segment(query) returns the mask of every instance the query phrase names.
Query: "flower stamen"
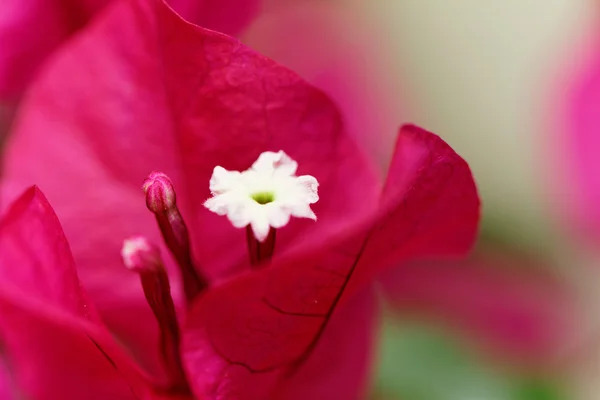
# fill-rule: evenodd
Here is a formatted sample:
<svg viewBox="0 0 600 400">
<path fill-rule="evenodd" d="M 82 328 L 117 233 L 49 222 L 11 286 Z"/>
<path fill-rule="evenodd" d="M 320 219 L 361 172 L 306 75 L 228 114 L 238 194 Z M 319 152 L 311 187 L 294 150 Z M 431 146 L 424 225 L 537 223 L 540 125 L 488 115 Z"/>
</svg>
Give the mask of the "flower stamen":
<svg viewBox="0 0 600 400">
<path fill-rule="evenodd" d="M 270 203 L 274 201 L 275 197 L 273 193 L 271 192 L 259 192 L 251 195 L 252 199 L 254 199 L 257 203 L 262 205 Z"/>
<path fill-rule="evenodd" d="M 177 205 L 175 191 L 172 182 L 166 174 L 159 172 L 152 172 L 144 182 L 143 187 L 146 197 L 147 208 L 154 213 L 158 224 L 166 244 L 179 265 L 183 280 L 184 290 L 188 304 L 208 286 L 208 280 L 200 274 L 192 259 L 191 249 L 188 231 Z"/>
<path fill-rule="evenodd" d="M 180 330 L 173 301 L 170 290 L 169 278 L 163 264 L 158 248 L 150 243 L 146 238 L 138 236 L 125 240 L 121 252 L 124 265 L 129 269 L 139 274 L 141 283 L 145 297 L 154 314 L 159 326 L 160 335 L 159 344 L 160 352 L 165 368 L 169 375 L 168 392 L 191 393 L 182 365 L 180 353 Z"/>
</svg>

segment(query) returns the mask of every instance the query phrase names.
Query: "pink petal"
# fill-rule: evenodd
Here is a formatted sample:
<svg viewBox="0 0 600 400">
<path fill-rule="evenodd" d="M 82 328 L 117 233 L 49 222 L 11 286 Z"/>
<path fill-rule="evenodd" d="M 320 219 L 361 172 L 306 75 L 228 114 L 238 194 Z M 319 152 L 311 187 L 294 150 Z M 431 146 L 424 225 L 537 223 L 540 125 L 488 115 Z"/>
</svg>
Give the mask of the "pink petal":
<svg viewBox="0 0 600 400">
<path fill-rule="evenodd" d="M 462 254 L 468 250 L 475 237 L 479 212 L 479 200 L 467 164 L 438 137 L 416 127 L 408 126 L 401 130 L 383 201 L 383 212 L 359 225 L 339 230 L 335 237 L 315 237 L 312 249 L 308 246 L 274 260 L 271 266 L 224 283 L 205 294 L 192 309 L 184 336 L 183 351 L 196 395 L 212 399 L 253 390 L 258 392 L 247 392 L 247 398 L 266 396 L 294 366 L 301 363 L 320 338 L 338 304 L 342 304 L 386 266 L 412 258 Z"/>
<path fill-rule="evenodd" d="M 42 400 L 67 399 L 140 399 L 148 390 L 128 357 L 112 344 L 112 339 L 89 323 L 43 304 L 26 298 L 23 294 L 15 293 L 3 286 L 0 298 L 0 334 L 8 356 L 10 369 L 20 390 L 33 398 Z"/>
<path fill-rule="evenodd" d="M 265 289 L 238 282 L 232 286 L 206 294 L 207 298 L 188 316 L 188 325 L 184 330 L 183 346 L 184 360 L 196 397 L 210 399 L 226 399 L 236 395 L 241 399 L 273 398 L 278 399 L 336 398 L 345 399 L 357 398 L 365 391 L 370 366 L 375 312 L 377 305 L 374 291 L 369 290 L 356 296 L 332 315 L 329 323 L 311 351 L 305 351 L 306 343 L 315 337 L 314 329 L 319 329 L 323 320 L 322 315 L 278 312 L 278 319 L 266 314 L 259 304 L 251 304 L 246 300 L 262 295 Z M 228 325 L 235 313 L 244 317 L 238 319 L 235 326 Z M 298 362 L 290 362 L 290 351 L 294 352 Z M 233 350 L 241 358 L 230 359 Z M 296 319 L 307 321 L 299 324 Z"/>
<path fill-rule="evenodd" d="M 9 371 L 4 355 L 0 360 L 0 398 L 9 400 L 14 399 L 18 399 L 17 390 L 14 385 L 12 375 Z"/>
<path fill-rule="evenodd" d="M 42 193 L 36 187 L 32 187 L 14 202 L 0 221 L 0 279 L 4 285 L 15 287 L 47 303 L 55 305 L 76 315 L 92 320 L 98 320 L 95 310 L 89 303 L 81 289 L 70 249 L 59 222 L 50 205 Z"/>
<path fill-rule="evenodd" d="M 384 172 L 392 156 L 395 135 L 399 121 L 404 121 L 402 112 L 405 107 L 398 100 L 398 87 L 390 86 L 390 73 L 383 68 L 390 64 L 381 59 L 378 38 L 373 30 L 367 28 L 364 16 L 358 10 L 343 2 L 326 2 L 318 0 L 299 1 L 293 0 L 277 8 L 269 7 L 259 15 L 243 36 L 243 41 L 258 51 L 292 69 L 309 82 L 327 93 L 340 109 L 347 132 L 356 139 Z M 401 72 L 394 68 L 394 82 Z M 278 5 L 284 1 L 275 0 Z"/>
<path fill-rule="evenodd" d="M 372 349 L 377 318 L 378 303 L 375 290 L 369 287 L 365 292 L 357 295 L 332 316 L 331 322 L 308 359 L 290 379 L 284 381 L 274 397 L 279 400 L 329 399 L 352 399 L 365 398 L 372 358 Z"/>
<path fill-rule="evenodd" d="M 548 359 L 559 354 L 570 330 L 574 326 L 574 303 L 566 295 L 566 288 L 540 269 L 534 270 L 521 259 L 514 259 L 498 253 L 485 253 L 463 262 L 412 263 L 386 271 L 381 277 L 380 282 L 393 306 L 400 312 L 416 312 L 432 316 L 461 329 L 488 344 L 500 354 L 523 360 Z"/>
<path fill-rule="evenodd" d="M 183 40 L 178 49 L 174 40 L 166 50 L 172 52 L 171 57 L 165 57 L 165 68 L 173 73 L 168 82 L 167 93 L 177 124 L 178 152 L 184 173 L 187 200 L 192 206 L 191 224 L 192 236 L 196 238 L 195 251 L 204 268 L 219 276 L 229 275 L 246 264 L 246 250 L 243 230 L 236 229 L 225 219 L 197 206 L 210 196 L 208 185 L 214 166 L 219 165 L 227 169 L 240 171 L 249 168 L 261 152 L 282 150 L 299 163 L 298 175 L 312 175 L 319 181 L 321 200 L 313 207 L 320 224 L 296 219 L 278 234 L 278 251 L 283 253 L 292 243 L 296 246 L 304 238 L 333 229 L 341 219 L 351 219 L 366 212 L 377 196 L 378 184 L 371 169 L 363 162 L 363 157 L 345 133 L 337 110 L 323 94 L 300 79 L 297 75 L 228 38 L 182 24 L 178 21 L 172 21 L 172 27 Z"/>
<path fill-rule="evenodd" d="M 15 99 L 20 96 L 45 59 L 77 31 L 83 27 L 111 1 L 109 0 L 80 0 L 76 2 L 69 2 L 57 0 L 28 0 L 27 4 L 18 0 L 4 0 L 0 17 L 0 41 L 2 48 L 0 55 L 0 99 Z M 258 11 L 259 0 L 173 0 L 168 2 L 182 15 L 194 22 L 211 29 L 237 35 Z"/>
<path fill-rule="evenodd" d="M 123 398 L 132 398 L 130 385 L 140 386 L 139 377 L 131 361 L 116 348 L 104 329 L 95 311 L 80 288 L 70 250 L 56 216 L 41 192 L 35 186 L 25 192 L 9 209 L 0 222 L 0 340 L 8 356 L 10 369 L 20 389 L 38 399 L 75 398 L 102 398 L 119 394 Z M 111 350 L 112 358 L 98 349 L 99 343 Z"/>
<path fill-rule="evenodd" d="M 374 227 L 361 259 L 361 264 L 372 265 L 388 265 L 399 260 L 450 257 L 454 258 L 464 256 L 471 248 L 476 238 L 480 213 L 480 203 L 475 183 L 468 165 L 454 150 L 439 137 L 414 125 L 405 125 L 400 130 L 381 202 L 382 211 Z M 375 276 L 377 268 L 357 268 L 349 285 L 350 290 Z"/>
<path fill-rule="evenodd" d="M 338 113 L 326 97 L 286 69 L 246 48 L 231 38 L 187 24 L 159 1 L 124 1 L 109 8 L 98 22 L 62 51 L 45 72 L 26 102 L 8 150 L 5 175 L 14 181 L 39 183 L 52 201 L 71 241 L 82 278 L 94 296 L 106 304 L 116 297 L 105 289 L 137 299 L 141 293 L 117 261 L 121 239 L 139 232 L 157 240 L 158 232 L 150 214 L 146 211 L 139 185 L 151 170 L 165 171 L 174 182 L 185 218 L 195 240 L 195 256 L 211 275 L 221 276 L 246 265 L 244 230 L 234 229 L 228 221 L 205 210 L 201 205 L 209 196 L 208 183 L 214 166 L 220 165 L 233 170 L 244 170 L 265 150 L 284 150 L 300 163 L 299 173 L 316 176 L 322 187 L 322 199 L 314 208 L 320 223 L 296 220 L 277 237 L 279 252 L 299 241 L 299 235 L 306 237 L 334 228 L 340 220 L 363 214 L 376 200 L 378 184 L 356 148 L 343 132 Z"/>
<path fill-rule="evenodd" d="M 206 28 L 221 32 L 230 35 L 238 35 L 242 30 L 252 19 L 259 11 L 261 0 L 169 0 L 168 2 L 178 13 L 191 22 Z"/>
<path fill-rule="evenodd" d="M 597 154 L 600 147 L 600 61 L 600 54 L 597 39 L 590 44 L 590 49 L 574 70 L 569 70 L 568 82 L 561 81 L 561 92 L 557 93 L 560 97 L 561 116 L 565 120 L 553 121 L 552 129 L 556 130 L 560 138 L 556 149 L 558 165 L 550 165 L 550 178 L 555 182 L 554 176 L 564 177 L 556 194 L 565 200 L 563 206 L 568 217 L 573 218 L 569 222 L 585 233 L 589 233 L 595 238 L 600 237 L 600 210 L 598 206 L 600 202 L 600 165 L 597 160 Z M 562 90 L 565 85 L 569 89 L 565 94 Z"/>
<path fill-rule="evenodd" d="M 130 349 L 138 360 L 154 371 L 159 371 L 159 364 L 157 348 L 158 328 L 154 317 L 144 297 L 137 274 L 129 272 L 121 263 L 119 251 L 116 242 L 123 238 L 144 232 L 132 226 L 124 226 L 120 223 L 121 213 L 126 213 L 129 205 L 133 205 L 134 201 L 127 202 L 126 198 L 135 199 L 143 204 L 144 200 L 141 191 L 123 191 L 120 186 L 104 186 L 98 185 L 95 189 L 82 193 L 81 203 L 76 203 L 69 193 L 50 190 L 61 207 L 55 207 L 57 212 L 62 214 L 64 231 L 72 236 L 71 247 L 76 258 L 79 275 L 90 297 L 102 316 L 103 320 Z M 112 200 L 116 204 L 122 202 L 120 206 L 104 209 L 93 208 L 94 213 L 86 213 L 86 204 L 97 204 Z M 130 207 L 132 217 L 142 219 L 148 214 L 147 210 L 143 207 Z M 83 160 L 92 160 L 85 157 L 85 153 L 78 153 L 76 148 L 64 147 L 68 157 L 84 156 Z M 150 219 L 139 224 L 140 228 L 146 226 L 149 232 L 153 232 L 154 222 Z M 90 174 L 86 177 L 97 184 L 103 180 L 102 174 Z M 88 171 L 94 171 L 80 163 L 78 172 L 84 174 Z M 18 186 L 11 185 L 10 190 L 12 195 Z M 39 149 L 47 158 L 52 155 Z M 78 181 L 73 178 L 73 184 L 77 185 Z M 157 234 L 154 239 L 160 244 Z M 85 175 L 78 178 L 85 181 Z M 40 176 L 40 182 L 46 177 Z M 137 323 L 131 324 L 133 318 Z M 24 277 L 24 281 L 30 278 Z"/>
<path fill-rule="evenodd" d="M 164 87 L 158 65 L 159 56 L 147 54 L 145 49 L 153 39 L 141 37 L 143 32 L 152 33 L 153 20 L 138 19 L 130 2 L 115 2 L 98 21 L 58 54 L 24 103 L 22 116 L 13 133 L 6 160 L 5 177 L 12 185 L 6 196 L 33 182 L 39 184 L 52 201 L 70 240 L 81 278 L 108 325 L 147 363 L 157 368 L 157 329 L 154 317 L 144 298 L 138 276 L 123 267 L 119 254 L 123 239 L 142 233 L 157 244 L 162 241 L 151 214 L 146 208 L 141 184 L 147 174 L 156 169 L 167 170 L 176 182 L 179 177 L 173 152 L 174 144 L 168 108 L 164 99 Z M 179 292 L 175 281 L 174 292 Z M 82 109 L 73 108 L 78 103 Z"/>
<path fill-rule="evenodd" d="M 67 6 L 64 1 L 52 0 L 30 0 L 26 3 L 18 0 L 4 0 L 2 7 L 2 12 L 0 16 L 0 40 L 2 47 L 0 54 L 0 97 L 4 99 L 16 98 L 20 95 L 44 59 L 71 34 L 88 22 L 92 15 L 100 9 L 107 1 L 103 0 L 93 1 L 80 1 L 77 6 L 73 5 Z"/>
</svg>

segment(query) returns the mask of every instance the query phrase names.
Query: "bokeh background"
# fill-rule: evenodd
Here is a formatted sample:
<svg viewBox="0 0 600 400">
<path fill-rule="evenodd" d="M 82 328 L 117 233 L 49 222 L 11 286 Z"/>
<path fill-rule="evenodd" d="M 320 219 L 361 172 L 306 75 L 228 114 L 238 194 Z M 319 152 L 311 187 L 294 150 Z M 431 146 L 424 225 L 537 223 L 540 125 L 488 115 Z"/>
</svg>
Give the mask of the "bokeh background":
<svg viewBox="0 0 600 400">
<path fill-rule="evenodd" d="M 584 61 L 598 23 L 597 3 L 584 0 L 454 1 L 430 0 L 341 0 L 277 6 L 260 17 L 242 37 L 249 44 L 302 71 L 314 82 L 326 86 L 319 67 L 297 58 L 311 58 L 313 54 L 331 58 L 327 65 L 350 60 L 360 71 L 351 77 L 371 106 L 374 142 L 371 149 L 384 163 L 388 155 L 381 144 L 391 142 L 381 131 L 393 134 L 398 120 L 415 122 L 441 135 L 471 164 L 484 203 L 481 235 L 474 257 L 479 268 L 501 268 L 518 277 L 524 269 L 534 271 L 532 280 L 549 278 L 562 284 L 576 315 L 570 338 L 556 342 L 556 351 L 542 365 L 504 359 L 488 347 L 475 345 L 478 332 L 466 332 L 425 312 L 387 307 L 379 337 L 377 371 L 372 391 L 373 399 L 455 400 L 600 399 L 597 320 L 598 298 L 595 294 L 599 280 L 593 266 L 599 261 L 592 245 L 584 244 L 569 226 L 568 215 L 570 182 L 564 158 L 571 157 L 557 119 L 577 77 L 578 66 Z M 291 41 L 278 38 L 274 33 L 290 21 L 308 31 L 317 24 L 329 25 L 329 38 L 338 54 L 322 54 L 310 32 Z M 540 302 L 550 302 L 555 294 L 551 289 L 541 294 L 532 294 L 524 303 L 536 296 L 549 296 Z M 547 329 L 562 328 L 558 321 Z M 456 287 L 456 297 L 460 297 L 460 287 Z"/>
<path fill-rule="evenodd" d="M 484 203 L 481 236 L 472 259 L 465 262 L 476 268 L 502 270 L 501 275 L 522 295 L 511 307 L 542 312 L 553 340 L 542 356 L 530 357 L 528 345 L 511 356 L 479 337 L 489 333 L 476 324 L 469 327 L 427 307 L 396 306 L 401 300 L 382 297 L 382 316 L 370 399 L 439 400 L 547 400 L 600 398 L 600 298 L 598 294 L 600 253 L 591 243 L 580 238 L 570 222 L 570 180 L 565 158 L 571 157 L 560 121 L 562 99 L 566 98 L 599 24 L 598 4 L 591 0 L 368 0 L 264 0 L 260 13 L 240 36 L 242 41 L 293 69 L 331 94 L 348 116 L 347 122 L 354 134 L 368 137 L 363 146 L 385 167 L 396 130 L 401 122 L 414 122 L 442 136 L 471 164 Z M 3 134 L 8 134 L 11 116 L 18 110 L 18 97 L 4 98 L 0 107 Z M 443 288 L 433 289 L 432 302 L 452 302 L 463 297 L 463 290 L 474 291 L 473 284 L 448 288 L 446 295 L 435 297 Z M 467 303 L 480 301 L 503 304 L 492 292 L 464 298 Z M 554 341 L 554 330 L 569 332 Z M 474 315 L 479 319 L 486 314 L 483 305 Z M 522 289 L 523 279 L 537 289 Z M 351 85 L 351 95 L 339 88 Z M 537 287 L 551 280 L 550 289 Z"/>
</svg>

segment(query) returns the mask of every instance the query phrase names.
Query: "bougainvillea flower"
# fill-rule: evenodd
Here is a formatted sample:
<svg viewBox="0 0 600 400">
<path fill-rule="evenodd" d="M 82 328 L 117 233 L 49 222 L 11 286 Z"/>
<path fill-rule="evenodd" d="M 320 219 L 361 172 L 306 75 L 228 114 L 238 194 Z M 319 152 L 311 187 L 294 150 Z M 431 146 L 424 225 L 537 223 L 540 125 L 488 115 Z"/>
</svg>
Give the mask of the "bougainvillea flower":
<svg viewBox="0 0 600 400">
<path fill-rule="evenodd" d="M 384 267 L 412 258 L 464 255 L 475 238 L 480 206 L 469 166 L 440 138 L 413 125 L 401 128 L 386 182 L 380 182 L 365 156 L 345 132 L 341 117 L 327 97 L 292 72 L 224 35 L 189 24 L 159 1 L 127 0 L 112 3 L 94 23 L 53 58 L 26 98 L 6 152 L 4 198 L 15 197 L 11 190 L 36 182 L 44 190 L 59 216 L 70 243 L 81 281 L 110 330 L 148 371 L 165 374 L 165 346 L 157 353 L 156 344 L 178 336 L 164 329 L 175 326 L 156 320 L 174 313 L 155 311 L 162 297 L 150 297 L 138 274 L 126 270 L 120 257 L 123 241 L 141 234 L 148 243 L 160 246 L 178 319 L 182 322 L 180 359 L 188 383 L 198 398 L 355 398 L 364 390 L 375 302 L 369 284 Z M 266 259 L 247 257 L 253 237 L 202 205 L 210 196 L 209 181 L 217 165 L 229 171 L 247 171 L 263 153 L 281 151 L 297 162 L 297 176 L 313 176 L 319 184 L 319 200 L 310 207 L 318 219 L 294 218 L 277 230 L 276 241 L 264 240 L 273 246 Z M 128 255 L 135 240 L 123 252 Z M 157 257 L 138 257 L 147 261 Z"/>
<path fill-rule="evenodd" d="M 560 187 L 556 188 L 558 197 L 563 200 L 562 206 L 571 226 L 576 228 L 582 234 L 597 241 L 600 236 L 600 211 L 598 207 L 600 200 L 600 165 L 597 160 L 597 154 L 600 147 L 600 78 L 600 58 L 599 43 L 597 39 L 588 41 L 575 59 L 576 63 L 565 70 L 565 75 L 561 78 L 557 93 L 553 98 L 559 99 L 550 105 L 558 111 L 551 114 L 561 119 L 552 118 L 552 128 L 557 134 L 554 164 L 559 163 Z"/>
<path fill-rule="evenodd" d="M 548 362 L 560 354 L 574 333 L 577 319 L 573 300 L 565 283 L 553 276 L 546 266 L 540 266 L 538 261 L 519 253 L 481 248 L 467 260 L 440 262 L 415 262 L 384 272 L 380 281 L 386 296 L 394 310 L 401 314 L 408 314 L 437 319 L 452 329 L 458 329 L 467 334 L 469 338 L 483 342 L 495 355 L 514 361 L 530 363 Z"/>
<path fill-rule="evenodd" d="M 362 10 L 334 3 L 311 0 L 259 14 L 243 35 L 243 40 L 267 55 L 291 68 L 311 83 L 325 91 L 340 109 L 348 132 L 371 154 L 378 166 L 385 166 L 392 155 L 393 126 L 402 116 L 401 112 L 412 105 L 400 103 L 398 88 L 390 85 L 390 72 L 385 70 L 390 64 L 382 60 L 376 35 L 367 28 Z M 548 280 L 544 273 L 515 274 L 514 265 L 524 264 L 520 256 L 506 259 L 496 254 L 468 262 L 468 266 L 457 263 L 448 265 L 432 264 L 423 265 L 424 270 L 400 267 L 398 271 L 386 274 L 381 280 L 383 289 L 389 289 L 389 295 L 401 311 L 405 312 L 419 304 L 419 308 L 454 317 L 453 321 L 463 327 L 468 327 L 480 339 L 491 341 L 491 347 L 516 358 L 540 361 L 555 354 L 556 344 L 565 338 L 559 334 L 565 326 L 567 300 L 550 295 L 555 288 L 552 284 L 539 284 Z M 445 286 L 443 291 L 438 292 L 438 286 L 444 281 L 435 275 L 439 272 L 443 276 L 452 277 L 464 296 L 454 296 L 452 284 Z M 410 291 L 419 302 L 399 290 L 409 284 Z M 494 293 L 493 300 L 482 302 L 484 293 Z M 536 294 L 536 300 L 528 298 L 529 290 Z M 398 71 L 394 70 L 393 80 L 398 81 Z M 494 282 L 495 275 L 502 284 Z M 509 325 L 501 321 L 513 320 Z M 505 326 L 513 326 L 512 332 Z M 453 299 L 446 299 L 444 293 Z"/>
<path fill-rule="evenodd" d="M 0 332 L 4 349 L 0 381 L 0 393 L 3 399 L 16 399 L 26 395 L 38 399 L 107 399 L 185 400 L 190 396 L 155 389 L 161 385 L 143 373 L 127 355 L 123 353 L 108 334 L 94 307 L 80 286 L 69 248 L 57 218 L 44 196 L 37 188 L 30 188 L 14 202 L 0 222 L 0 284 L 2 288 L 0 295 Z M 367 298 L 360 297 L 360 307 L 350 306 L 340 320 L 351 319 L 369 323 L 362 315 L 370 316 Z M 327 333 L 322 340 L 329 350 L 324 356 L 336 356 L 336 344 Z M 360 369 L 364 363 L 339 368 Z M 330 330 L 338 335 L 339 330 L 334 322 Z"/>
<path fill-rule="evenodd" d="M 0 40 L 2 47 L 0 54 L 0 99 L 5 100 L 15 99 L 20 95 L 42 62 L 61 44 L 91 21 L 111 0 L 85 0 L 74 2 L 68 2 L 57 0 L 32 0 L 25 4 L 18 0 L 8 0 L 3 3 L 3 11 L 0 17 Z M 168 3 L 179 13 L 193 22 L 205 27 L 230 34 L 238 34 L 257 12 L 259 4 L 259 0 L 172 0 Z"/>
</svg>

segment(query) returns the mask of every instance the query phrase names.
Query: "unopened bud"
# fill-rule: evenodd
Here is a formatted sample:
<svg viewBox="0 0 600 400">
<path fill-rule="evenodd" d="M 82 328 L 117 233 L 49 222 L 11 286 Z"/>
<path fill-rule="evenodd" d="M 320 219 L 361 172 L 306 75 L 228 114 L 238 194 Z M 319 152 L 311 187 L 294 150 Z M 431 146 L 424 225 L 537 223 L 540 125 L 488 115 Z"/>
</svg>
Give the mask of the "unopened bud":
<svg viewBox="0 0 600 400">
<path fill-rule="evenodd" d="M 180 332 L 170 288 L 169 278 L 162 262 L 159 249 L 142 236 L 136 236 L 124 241 L 121 253 L 125 267 L 139 274 L 140 280 L 145 297 L 156 318 L 160 333 L 160 352 L 167 371 L 171 374 L 169 385 L 169 390 L 173 390 L 189 392 L 189 388 L 183 370 L 179 351 L 180 343 Z"/>
<path fill-rule="evenodd" d="M 176 197 L 174 188 L 172 182 L 168 176 L 161 172 L 152 172 L 144 182 L 142 187 L 146 195 L 146 204 L 149 210 L 155 213 L 165 212 L 176 206 Z"/>
<path fill-rule="evenodd" d="M 154 214 L 166 245 L 177 261 L 183 276 L 184 290 L 189 304 L 207 285 L 207 280 L 196 270 L 192 258 L 190 242 L 188 231 L 182 216 L 176 204 L 175 190 L 171 180 L 167 175 L 161 172 L 152 172 L 142 185 L 146 195 L 146 204 L 149 210 Z"/>
<path fill-rule="evenodd" d="M 162 263 L 159 249 L 148 241 L 144 236 L 136 236 L 131 238 L 124 240 L 121 252 L 122 259 L 124 264 L 127 268 L 137 272 L 148 271 L 154 271 L 162 267 Z"/>
</svg>

